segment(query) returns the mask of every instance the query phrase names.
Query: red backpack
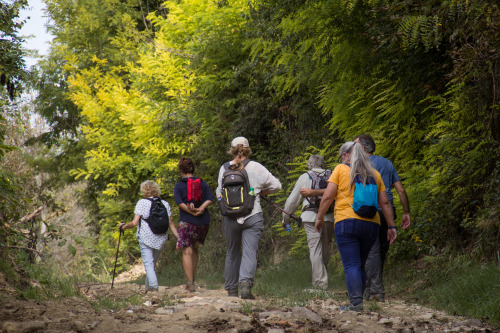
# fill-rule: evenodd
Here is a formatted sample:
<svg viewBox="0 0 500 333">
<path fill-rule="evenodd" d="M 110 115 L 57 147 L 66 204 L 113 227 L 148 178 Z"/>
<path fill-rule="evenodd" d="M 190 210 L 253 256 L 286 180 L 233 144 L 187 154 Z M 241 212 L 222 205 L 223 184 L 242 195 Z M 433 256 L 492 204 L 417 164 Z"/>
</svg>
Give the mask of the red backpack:
<svg viewBox="0 0 500 333">
<path fill-rule="evenodd" d="M 202 194 L 201 179 L 199 178 L 188 178 L 187 183 L 187 191 L 188 203 L 193 203 L 195 208 L 196 208 L 200 207 L 203 202 L 202 201 Z"/>
</svg>

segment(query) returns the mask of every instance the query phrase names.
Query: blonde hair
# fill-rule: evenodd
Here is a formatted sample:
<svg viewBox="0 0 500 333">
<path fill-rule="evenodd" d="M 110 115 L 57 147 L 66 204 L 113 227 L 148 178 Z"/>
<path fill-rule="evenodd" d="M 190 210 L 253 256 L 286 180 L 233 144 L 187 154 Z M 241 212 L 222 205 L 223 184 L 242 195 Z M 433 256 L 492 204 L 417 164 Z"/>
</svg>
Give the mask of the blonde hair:
<svg viewBox="0 0 500 333">
<path fill-rule="evenodd" d="M 369 157 L 363 148 L 362 144 L 357 144 L 351 141 L 348 141 L 342 145 L 339 151 L 340 157 L 345 153 L 349 153 L 350 155 L 349 161 L 350 165 L 350 188 L 354 183 L 356 174 L 359 174 L 362 181 L 365 186 L 368 177 L 370 176 L 374 177 L 373 170 L 373 166 Z"/>
<path fill-rule="evenodd" d="M 242 169 L 244 165 L 241 165 L 241 157 L 249 157 L 252 153 L 250 147 L 245 147 L 241 144 L 238 144 L 238 145 L 231 147 L 228 153 L 230 155 L 238 161 L 236 167 L 238 169 Z"/>
<path fill-rule="evenodd" d="M 141 184 L 140 189 L 142 194 L 144 198 L 151 197 L 158 197 L 161 195 L 161 191 L 159 185 L 153 181 L 149 180 L 147 180 L 142 183 Z"/>
</svg>

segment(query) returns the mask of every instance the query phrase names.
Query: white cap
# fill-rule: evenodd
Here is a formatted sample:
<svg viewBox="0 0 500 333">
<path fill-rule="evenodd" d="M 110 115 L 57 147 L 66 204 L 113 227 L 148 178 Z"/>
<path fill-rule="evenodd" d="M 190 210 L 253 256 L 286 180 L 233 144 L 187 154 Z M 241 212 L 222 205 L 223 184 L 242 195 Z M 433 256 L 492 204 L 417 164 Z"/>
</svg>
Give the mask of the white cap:
<svg viewBox="0 0 500 333">
<path fill-rule="evenodd" d="M 249 145 L 248 140 L 244 137 L 237 137 L 233 139 L 231 143 L 231 147 L 235 147 L 240 144 L 244 147 L 247 147 L 248 149 Z"/>
</svg>

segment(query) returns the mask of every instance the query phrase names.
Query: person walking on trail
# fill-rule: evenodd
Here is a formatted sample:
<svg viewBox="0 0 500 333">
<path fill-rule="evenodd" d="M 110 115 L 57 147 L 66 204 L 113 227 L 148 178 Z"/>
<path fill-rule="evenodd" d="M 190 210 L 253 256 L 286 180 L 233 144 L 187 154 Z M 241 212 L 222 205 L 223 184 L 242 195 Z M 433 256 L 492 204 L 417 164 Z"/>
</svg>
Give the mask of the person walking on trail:
<svg viewBox="0 0 500 333">
<path fill-rule="evenodd" d="M 254 277 L 257 265 L 257 252 L 264 225 L 263 215 L 259 196 L 278 192 L 281 188 L 281 182 L 275 177 L 262 165 L 255 161 L 250 161 L 251 150 L 247 139 L 243 137 L 237 137 L 232 140 L 230 149 L 228 153 L 232 156 L 233 160 L 221 166 L 218 178 L 218 185 L 216 192 L 218 201 L 222 199 L 223 181 L 223 176 L 227 168 L 245 170 L 248 176 L 249 185 L 255 193 L 255 198 L 252 210 L 248 215 L 239 218 L 223 217 L 224 233 L 226 240 L 227 250 L 224 275 L 225 279 L 225 288 L 228 292 L 228 296 L 238 297 L 238 284 L 241 290 L 241 299 L 255 299 L 251 291 L 254 284 Z"/>
<path fill-rule="evenodd" d="M 155 267 L 161 253 L 162 248 L 169 237 L 168 231 L 165 227 L 165 233 L 157 234 L 153 232 L 147 221 L 150 217 L 151 208 L 155 200 L 160 200 L 165 208 L 168 215 L 168 227 L 175 236 L 179 236 L 171 218 L 171 212 L 169 204 L 165 201 L 160 199 L 161 191 L 159 185 L 153 181 L 147 180 L 141 184 L 140 189 L 143 198 L 137 202 L 134 212 L 135 216 L 130 223 L 119 223 L 119 230 L 134 228 L 140 225 L 136 233 L 136 237 L 139 243 L 142 258 L 146 272 L 145 287 L 146 292 L 158 291 L 158 284 Z"/>
<path fill-rule="evenodd" d="M 210 217 L 207 208 L 213 201 L 212 194 L 206 182 L 194 176 L 195 167 L 193 161 L 189 158 L 182 157 L 179 162 L 178 166 L 182 179 L 174 186 L 174 197 L 176 202 L 179 207 L 179 216 L 177 249 L 181 249 L 183 266 L 186 277 L 186 290 L 193 293 L 196 289 L 195 284 L 195 274 L 199 257 L 199 246 L 204 243 L 206 237 L 209 229 Z"/>
<path fill-rule="evenodd" d="M 300 176 L 294 186 L 285 204 L 284 210 L 288 212 L 294 212 L 302 201 L 302 211 L 301 218 L 307 238 L 312 269 L 312 282 L 313 286 L 326 290 L 328 287 L 328 282 L 327 265 L 330 258 L 330 248 L 334 232 L 334 223 L 333 210 L 330 208 L 324 218 L 325 223 L 320 234 L 315 230 L 315 223 L 321 197 L 325 190 L 327 181 L 331 175 L 331 170 L 326 170 L 326 166 L 324 158 L 320 155 L 311 155 L 307 162 L 307 168 L 310 170 Z M 290 216 L 284 213 L 282 224 L 284 228 L 289 223 Z"/>
<path fill-rule="evenodd" d="M 368 156 L 360 145 L 350 141 L 345 143 L 340 147 L 339 154 L 342 163 L 334 169 L 322 198 L 316 220 L 315 227 L 317 232 L 321 232 L 324 225 L 324 216 L 335 199 L 335 206 L 334 210 L 335 220 L 334 226 L 336 241 L 344 269 L 346 282 L 350 300 L 350 305 L 340 308 L 344 310 L 362 311 L 363 307 L 363 293 L 366 276 L 364 266 L 369 252 L 378 235 L 380 219 L 376 208 L 377 204 L 382 208 L 388 224 L 387 238 L 392 245 L 397 236 L 392 211 L 383 182 L 379 173 L 373 168 Z M 371 204 L 358 205 L 366 199 Z"/>
<path fill-rule="evenodd" d="M 360 135 L 354 141 L 360 143 L 369 157 L 374 167 L 380 174 L 385 185 L 389 201 L 393 211 L 394 219 L 396 219 L 396 212 L 393 201 L 392 187 L 396 188 L 403 210 L 403 214 L 401 224 L 403 230 L 409 227 L 410 223 L 410 212 L 408 196 L 396 170 L 391 161 L 383 157 L 379 156 L 373 154 L 375 150 L 375 143 L 372 137 L 368 135 Z M 379 235 L 372 247 L 367 259 L 365 267 L 367 276 L 364 299 L 374 299 L 381 302 L 385 302 L 385 289 L 383 283 L 383 267 L 387 253 L 389 249 L 389 243 L 387 240 L 387 223 L 383 213 L 379 209 L 381 223 Z"/>
</svg>

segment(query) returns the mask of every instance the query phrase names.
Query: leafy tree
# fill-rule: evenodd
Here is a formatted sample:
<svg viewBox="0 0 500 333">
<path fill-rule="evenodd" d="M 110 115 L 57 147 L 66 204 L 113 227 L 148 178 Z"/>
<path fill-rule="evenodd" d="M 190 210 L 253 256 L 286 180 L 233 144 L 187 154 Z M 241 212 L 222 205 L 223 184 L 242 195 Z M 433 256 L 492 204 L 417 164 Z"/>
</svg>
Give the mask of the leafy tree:
<svg viewBox="0 0 500 333">
<path fill-rule="evenodd" d="M 415 232 L 429 245 L 444 245 L 443 240 L 460 239 L 455 245 L 462 246 L 461 240 L 474 239 L 475 229 L 483 223 L 476 211 L 485 209 L 480 192 L 492 188 L 490 178 L 496 174 L 495 162 L 498 151 L 497 129 L 498 114 L 495 97 L 497 74 L 494 29 L 488 22 L 494 22 L 499 12 L 497 5 L 492 2 L 473 1 L 469 3 L 429 1 L 414 2 L 372 1 L 330 1 L 299 2 L 281 9 L 282 1 L 265 1 L 263 10 L 275 9 L 272 17 L 278 18 L 276 33 L 257 38 L 251 43 L 253 57 L 259 57 L 277 69 L 272 81 L 273 86 L 284 94 L 294 94 L 312 85 L 322 110 L 330 115 L 330 128 L 347 140 L 363 132 L 371 133 L 379 143 L 377 152 L 394 160 L 398 169 L 403 171 L 415 210 Z M 436 216 L 435 211 L 447 212 Z M 494 237 L 490 229 L 486 234 Z M 430 180 L 422 183 L 422 178 Z"/>
<path fill-rule="evenodd" d="M 3 161 L 5 153 L 14 149 L 14 146 L 6 143 L 6 136 L 9 129 L 9 123 L 13 118 L 13 114 L 16 108 L 12 101 L 21 90 L 22 79 L 25 74 L 25 67 L 23 58 L 24 52 L 22 48 L 22 39 L 17 35 L 24 22 L 19 19 L 19 11 L 28 4 L 26 1 L 14 1 L 10 3 L 6 1 L 0 1 L 0 162 Z M 0 169 L 0 208 L 1 214 L 0 218 L 3 229 L 5 221 L 10 219 L 8 208 L 15 206 L 16 200 L 16 192 L 18 189 L 16 182 L 5 170 Z"/>
<path fill-rule="evenodd" d="M 0 2 L 0 89 L 5 87 L 10 99 L 14 99 L 15 95 L 21 91 L 22 76 L 25 74 L 25 63 L 23 58 L 24 54 L 22 46 L 23 40 L 17 35 L 24 22 L 19 19 L 19 11 L 28 5 L 26 0 L 15 0 L 10 3 L 4 0 Z"/>
</svg>

